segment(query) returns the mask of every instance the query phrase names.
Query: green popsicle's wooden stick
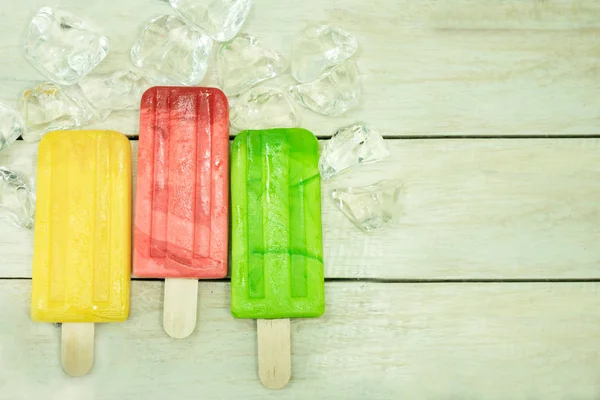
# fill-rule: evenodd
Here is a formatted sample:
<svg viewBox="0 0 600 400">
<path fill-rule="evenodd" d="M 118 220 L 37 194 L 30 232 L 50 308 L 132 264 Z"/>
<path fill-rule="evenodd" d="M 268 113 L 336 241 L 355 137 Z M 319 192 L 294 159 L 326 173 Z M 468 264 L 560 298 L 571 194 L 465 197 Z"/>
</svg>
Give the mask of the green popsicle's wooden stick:
<svg viewBox="0 0 600 400">
<path fill-rule="evenodd" d="M 281 389 L 288 383 L 291 377 L 291 352 L 290 319 L 257 319 L 257 326 L 258 354 L 258 370 L 261 383 L 266 387 L 270 389 Z"/>
</svg>

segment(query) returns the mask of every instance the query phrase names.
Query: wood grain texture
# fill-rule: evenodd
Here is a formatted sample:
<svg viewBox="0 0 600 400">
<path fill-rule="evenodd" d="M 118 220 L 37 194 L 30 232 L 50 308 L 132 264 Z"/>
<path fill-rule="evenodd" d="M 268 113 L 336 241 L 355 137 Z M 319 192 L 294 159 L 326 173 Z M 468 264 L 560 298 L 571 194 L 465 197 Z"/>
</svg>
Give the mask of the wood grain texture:
<svg viewBox="0 0 600 400">
<path fill-rule="evenodd" d="M 481 0 L 372 0 L 315 0 L 284 2 L 277 0 L 256 0 L 243 30 L 258 37 L 264 44 L 289 56 L 290 43 L 295 34 L 310 23 L 333 23 L 351 32 L 359 41 L 358 63 L 364 77 L 364 96 L 359 109 L 338 118 L 326 118 L 302 109 L 302 126 L 320 135 L 329 135 L 340 125 L 357 120 L 372 122 L 388 135 L 535 135 L 542 134 L 581 135 L 598 134 L 599 113 L 594 105 L 599 93 L 600 69 L 596 61 L 600 46 L 600 4 L 595 0 L 533 0 L 527 1 Z M 61 0 L 61 7 L 93 21 L 104 30 L 110 41 L 110 54 L 96 71 L 102 72 L 130 66 L 129 51 L 143 22 L 152 16 L 172 12 L 167 2 L 155 0 L 101 1 Z M 15 105 L 20 92 L 43 78 L 22 56 L 22 34 L 35 10 L 46 3 L 41 0 L 23 0 L 17 9 L 9 2 L 1 2 L 0 9 L 0 101 Z M 136 135 L 138 128 L 137 113 L 117 113 L 107 121 L 93 126 Z M 213 62 L 203 85 L 214 85 L 216 81 Z M 277 84 L 287 85 L 292 81 L 284 77 Z"/>
<path fill-rule="evenodd" d="M 600 184 L 600 139 L 477 139 L 457 140 L 389 140 L 392 155 L 386 161 L 359 168 L 323 183 L 323 212 L 325 273 L 328 278 L 424 279 L 579 279 L 600 278 Z M 401 200 L 399 223 L 372 235 L 365 235 L 353 225 L 335 208 L 329 197 L 332 188 L 366 184 L 387 178 L 401 179 L 405 185 Z M 32 232 L 1 222 L 0 252 L 3 256 L 0 277 L 31 277 Z M 0 155 L 0 165 L 12 165 L 26 173 L 33 173 L 36 145 L 19 142 Z M 135 177 L 137 154 L 137 142 L 132 142 Z"/>
<path fill-rule="evenodd" d="M 96 357 L 93 371 L 83 378 L 71 379 L 62 372 L 58 356 L 60 330 L 51 324 L 34 323 L 28 318 L 30 282 L 26 280 L 0 281 L 0 319 L 11 323 L 0 323 L 0 400 L 59 399 L 75 398 L 100 400 L 131 399 L 163 400 L 167 393 L 171 398 L 184 399 L 202 394 L 209 399 L 238 399 L 241 393 L 245 399 L 291 399 L 321 397 L 352 400 L 397 398 L 400 392 L 405 399 L 482 399 L 493 400 L 564 399 L 593 400 L 600 396 L 600 283 L 409 284 L 332 282 L 326 284 L 328 309 L 322 318 L 292 321 L 293 377 L 284 389 L 272 392 L 261 385 L 256 372 L 256 323 L 251 320 L 236 320 L 229 313 L 229 285 L 221 282 L 200 282 L 199 328 L 186 340 L 176 341 L 166 336 L 161 325 L 162 283 L 133 281 L 131 318 L 124 323 L 96 324 Z"/>
</svg>

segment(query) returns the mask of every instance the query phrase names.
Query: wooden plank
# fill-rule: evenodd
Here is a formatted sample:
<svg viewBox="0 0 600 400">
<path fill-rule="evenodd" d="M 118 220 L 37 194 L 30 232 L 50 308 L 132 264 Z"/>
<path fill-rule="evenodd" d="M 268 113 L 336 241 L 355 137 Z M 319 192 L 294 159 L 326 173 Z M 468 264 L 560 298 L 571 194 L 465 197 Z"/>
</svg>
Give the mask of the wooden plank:
<svg viewBox="0 0 600 400">
<path fill-rule="evenodd" d="M 600 72 L 596 65 L 600 24 L 600 4 L 595 0 L 493 1 L 465 0 L 365 0 L 284 2 L 277 0 L 257 0 L 243 30 L 256 36 L 266 45 L 289 55 L 290 43 L 295 34 L 309 23 L 331 23 L 346 29 L 357 37 L 360 47 L 357 57 L 364 79 L 364 97 L 360 108 L 340 118 L 327 118 L 302 110 L 302 125 L 320 135 L 329 135 L 340 125 L 358 120 L 371 121 L 387 135 L 531 135 L 543 134 L 580 135 L 598 134 L 598 116 L 594 104 Z M 110 54 L 99 68 L 99 72 L 130 66 L 129 51 L 143 22 L 154 15 L 173 12 L 166 2 L 142 0 L 89 2 L 62 0 L 60 6 L 93 21 L 103 29 L 110 40 Z M 23 0 L 17 9 L 9 2 L 0 3 L 0 15 L 4 16 L 0 29 L 0 101 L 14 106 L 20 92 L 43 78 L 22 56 L 22 32 L 39 4 L 38 0 Z M 121 130 L 136 135 L 138 124 L 136 113 L 120 113 L 98 126 Z M 215 85 L 214 61 L 204 85 Z M 288 85 L 292 80 L 284 79 L 277 84 Z"/>
<path fill-rule="evenodd" d="M 0 399 L 20 400 L 40 398 L 163 399 L 166 393 L 177 399 L 192 398 L 202 392 L 204 398 L 235 398 L 243 394 L 244 399 L 290 399 L 320 397 L 340 399 L 396 399 L 399 393 L 406 399 L 558 399 L 597 399 L 600 392 L 600 323 L 600 283 L 411 284 L 331 282 L 326 285 L 328 311 L 320 318 L 292 321 L 292 379 L 284 389 L 277 391 L 266 390 L 259 382 L 256 364 L 256 322 L 249 320 L 236 320 L 229 313 L 229 285 L 221 282 L 200 282 L 200 327 L 186 340 L 173 340 L 165 334 L 160 322 L 162 282 L 133 282 L 131 318 L 123 323 L 96 325 L 96 358 L 93 370 L 85 378 L 71 379 L 61 370 L 59 357 L 60 329 L 50 324 L 31 322 L 28 316 L 30 282 L 25 280 L 0 281 L 0 362 Z"/>
<path fill-rule="evenodd" d="M 360 168 L 323 183 L 323 212 L 326 276 L 340 278 L 414 279 L 576 279 L 600 278 L 600 228 L 600 164 L 598 160 L 600 140 L 596 139 L 496 139 L 474 140 L 389 140 L 392 156 L 387 161 Z M 334 208 L 329 196 L 334 187 L 369 183 L 386 178 L 396 178 L 405 181 L 400 222 L 376 234 L 366 236 Z M 31 277 L 32 232 L 3 223 L 0 229 L 1 277 Z M 0 165 L 13 165 L 27 173 L 32 172 L 36 145 L 19 142 L 0 155 Z M 137 142 L 133 142 L 134 176 L 136 169 Z"/>
</svg>

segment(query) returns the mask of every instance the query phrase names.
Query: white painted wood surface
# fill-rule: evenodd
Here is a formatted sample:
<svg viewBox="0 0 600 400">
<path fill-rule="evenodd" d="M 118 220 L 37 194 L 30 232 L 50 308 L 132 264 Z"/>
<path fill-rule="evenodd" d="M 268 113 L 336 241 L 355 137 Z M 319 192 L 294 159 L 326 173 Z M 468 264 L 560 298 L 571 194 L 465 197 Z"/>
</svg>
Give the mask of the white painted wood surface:
<svg viewBox="0 0 600 400">
<path fill-rule="evenodd" d="M 454 139 L 450 140 L 389 140 L 392 156 L 387 161 L 358 168 L 324 183 L 322 193 L 326 276 L 332 278 L 421 279 L 600 279 L 600 139 Z M 352 224 L 335 208 L 329 196 L 333 187 L 372 183 L 383 178 L 398 178 L 405 182 L 398 223 L 378 233 L 366 236 Z M 0 252 L 3 256 L 2 276 L 31 277 L 32 231 L 0 223 L 4 234 L 0 236 Z M 0 153 L 0 165 L 11 165 L 26 173 L 34 173 L 36 144 L 18 142 L 5 153 Z M 138 143 L 132 140 L 134 165 L 133 169 L 135 178 Z"/>
<path fill-rule="evenodd" d="M 96 325 L 96 358 L 92 373 L 76 380 L 65 375 L 60 366 L 60 329 L 50 324 L 34 323 L 29 319 L 30 279 L 32 232 L 0 223 L 0 400 L 61 399 L 156 399 L 175 398 L 246 399 L 323 397 L 333 399 L 597 399 L 600 395 L 600 282 L 507 283 L 501 280 L 600 280 L 600 218 L 599 139 L 505 139 L 530 135 L 600 136 L 598 45 L 600 3 L 595 0 L 324 0 L 287 1 L 257 0 L 243 31 L 257 36 L 265 45 L 289 55 L 289 42 L 308 23 L 333 23 L 353 33 L 359 41 L 358 63 L 364 78 L 364 96 L 360 108 L 339 118 L 324 118 L 300 108 L 303 126 L 324 137 L 341 125 L 359 120 L 369 121 L 389 137 L 456 136 L 489 136 L 493 139 L 391 140 L 392 157 L 387 161 L 349 173 L 324 184 L 324 225 L 327 278 L 369 278 L 370 281 L 327 282 L 327 310 L 323 318 L 292 321 L 292 381 L 277 393 L 261 387 L 256 370 L 256 322 L 234 319 L 229 312 L 229 283 L 200 282 L 197 328 L 188 339 L 171 340 L 162 330 L 163 281 L 133 281 L 131 318 L 125 323 Z M 102 73 L 129 65 L 128 52 L 144 19 L 171 11 L 166 2 L 157 0 L 25 0 L 0 2 L 0 101 L 16 107 L 19 93 L 44 79 L 22 56 L 22 34 L 37 7 L 58 5 L 98 24 L 111 40 L 111 53 L 97 71 Z M 400 224 L 374 236 L 364 236 L 325 198 L 333 186 L 368 183 L 391 176 L 406 181 Z M 34 172 L 36 144 L 20 143 L 0 154 L 0 163 L 28 173 Z M 137 135 L 138 112 L 121 112 L 92 127 Z M 393 283 L 398 280 L 499 280 L 487 283 Z M 211 69 L 204 84 L 215 85 L 215 73 Z M 284 77 L 273 82 L 286 86 L 292 80 Z"/>
<path fill-rule="evenodd" d="M 600 392 L 600 307 L 600 284 L 594 283 L 397 284 L 331 282 L 326 285 L 327 309 L 322 318 L 292 321 L 292 379 L 283 390 L 273 391 L 264 388 L 258 380 L 256 361 L 256 322 L 252 320 L 235 320 L 229 312 L 229 284 L 200 282 L 199 328 L 185 340 L 173 340 L 165 334 L 161 325 L 161 304 L 162 282 L 133 282 L 131 317 L 124 323 L 96 324 L 96 363 L 88 376 L 75 379 L 67 377 L 60 368 L 58 340 L 61 330 L 50 324 L 32 323 L 29 318 L 29 282 L 25 280 L 0 281 L 0 299 L 2 318 L 0 326 L 0 400 L 69 399 L 87 400 L 142 399 L 152 400 L 204 398 L 211 399 L 291 399 L 320 398 L 358 400 L 369 399 L 495 399 L 528 400 L 597 399 Z"/>
</svg>

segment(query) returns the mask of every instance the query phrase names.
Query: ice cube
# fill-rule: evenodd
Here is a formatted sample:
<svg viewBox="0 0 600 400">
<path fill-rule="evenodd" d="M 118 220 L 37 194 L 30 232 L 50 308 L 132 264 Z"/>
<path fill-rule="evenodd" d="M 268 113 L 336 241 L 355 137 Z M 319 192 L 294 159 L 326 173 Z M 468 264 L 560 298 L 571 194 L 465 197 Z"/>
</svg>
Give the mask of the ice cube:
<svg viewBox="0 0 600 400">
<path fill-rule="evenodd" d="M 330 116 L 338 116 L 343 114 L 359 105 L 361 92 L 361 82 L 359 72 L 355 62 L 351 60 L 348 60 L 343 63 L 335 67 L 315 81 L 291 86 L 290 91 L 295 101 L 314 112 Z"/>
<path fill-rule="evenodd" d="M 25 48 L 26 58 L 42 73 L 49 79 L 58 84 L 65 85 L 70 85 L 75 83 L 92 71 L 106 56 L 109 50 L 108 39 L 100 33 L 98 29 L 93 25 L 68 12 L 44 7 L 39 10 L 31 22 L 26 35 Z"/>
<path fill-rule="evenodd" d="M 139 110 L 141 98 L 145 90 L 152 86 L 146 78 L 135 72 L 130 70 L 118 70 L 110 73 L 102 74 L 89 75 L 83 79 L 78 83 L 78 88 L 92 110 L 96 118 L 100 120 L 106 119 L 112 111 L 123 110 Z"/>
<path fill-rule="evenodd" d="M 310 82 L 315 80 L 325 71 L 329 68 L 339 64 L 352 56 L 356 51 L 358 46 L 355 38 L 347 32 L 339 28 L 328 25 L 310 26 L 306 28 L 297 35 L 292 44 L 291 70 L 294 78 L 300 82 Z"/>
<path fill-rule="evenodd" d="M 400 206 L 399 201 L 402 188 L 402 182 L 395 180 L 383 180 L 369 186 L 361 187 L 357 187 L 337 188 L 332 191 L 332 196 L 335 206 L 353 223 L 366 234 L 380 229 L 396 220 L 400 213 Z"/>
<path fill-rule="evenodd" d="M 240 30 L 248 14 L 252 4 L 252 0 L 170 0 L 171 6 L 185 19 L 190 23 L 204 31 L 213 39 L 220 42 L 228 41 L 235 37 Z"/>
<path fill-rule="evenodd" d="M 29 179 L 19 172 L 11 170 L 3 166 L 0 166 L 0 220 L 7 220 L 19 226 L 32 229 L 34 221 L 35 201 L 35 192 Z"/>
<path fill-rule="evenodd" d="M 40 140 L 43 135 L 49 131 L 75 128 L 89 123 L 93 117 L 92 112 L 76 86 L 61 87 L 51 82 L 46 82 L 34 88 L 24 91 L 20 104 L 20 112 L 28 130 L 23 135 L 23 140 L 32 142 Z"/>
<path fill-rule="evenodd" d="M 221 45 L 217 57 L 217 68 L 219 85 L 228 96 L 236 96 L 246 91 L 259 83 L 281 74 L 287 70 L 289 65 L 280 53 L 270 49 L 264 48 L 260 45 L 257 39 L 249 35 L 243 34 L 238 36 L 231 41 Z"/>
<path fill-rule="evenodd" d="M 363 122 L 358 122 L 338 129 L 331 138 L 324 143 L 319 162 L 319 167 L 321 175 L 324 180 L 330 179 L 334 176 L 355 166 L 379 161 L 389 156 L 389 152 L 387 144 L 379 132 L 374 128 Z"/>
<path fill-rule="evenodd" d="M 131 58 L 134 64 L 153 82 L 166 85 L 177 84 L 192 86 L 201 82 L 205 75 L 212 47 L 212 40 L 205 34 L 189 25 L 181 19 L 175 16 L 164 15 L 150 20 L 144 27 L 139 38 L 131 50 Z"/>
<path fill-rule="evenodd" d="M 0 103 L 0 151 L 1 151 L 11 145 L 17 138 L 23 134 L 25 128 L 23 120 L 17 112 L 12 108 Z"/>
<path fill-rule="evenodd" d="M 230 120 L 231 126 L 239 130 L 279 128 L 289 128 L 298 126 L 299 120 L 292 102 L 283 90 L 275 87 L 255 87 L 242 94 L 231 109 L 230 114 Z"/>
</svg>

